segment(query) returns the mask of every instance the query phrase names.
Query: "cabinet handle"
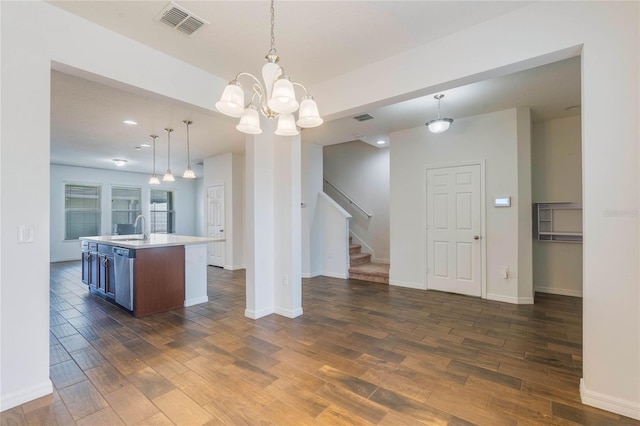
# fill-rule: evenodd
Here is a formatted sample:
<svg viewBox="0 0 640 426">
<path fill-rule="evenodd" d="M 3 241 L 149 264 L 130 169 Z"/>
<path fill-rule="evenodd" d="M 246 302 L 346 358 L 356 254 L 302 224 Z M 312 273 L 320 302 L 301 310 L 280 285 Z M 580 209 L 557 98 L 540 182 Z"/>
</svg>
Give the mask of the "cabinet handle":
<svg viewBox="0 0 640 426">
<path fill-rule="evenodd" d="M 87 254 L 86 259 L 87 261 L 91 261 L 92 259 L 92 258 L 91 254 Z"/>
</svg>

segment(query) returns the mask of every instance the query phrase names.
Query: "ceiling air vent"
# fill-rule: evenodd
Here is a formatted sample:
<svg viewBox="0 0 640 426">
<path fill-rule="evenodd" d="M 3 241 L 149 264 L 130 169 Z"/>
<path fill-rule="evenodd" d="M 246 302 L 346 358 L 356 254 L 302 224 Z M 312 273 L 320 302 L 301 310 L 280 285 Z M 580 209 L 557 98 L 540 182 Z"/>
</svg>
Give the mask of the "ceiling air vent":
<svg viewBox="0 0 640 426">
<path fill-rule="evenodd" d="M 360 122 L 361 122 L 373 119 L 374 117 L 367 113 L 366 113 L 352 117 L 356 120 Z"/>
<path fill-rule="evenodd" d="M 165 24 L 185 34 L 190 36 L 209 23 L 205 20 L 188 11 L 175 3 L 171 2 L 156 16 L 155 20 Z"/>
</svg>

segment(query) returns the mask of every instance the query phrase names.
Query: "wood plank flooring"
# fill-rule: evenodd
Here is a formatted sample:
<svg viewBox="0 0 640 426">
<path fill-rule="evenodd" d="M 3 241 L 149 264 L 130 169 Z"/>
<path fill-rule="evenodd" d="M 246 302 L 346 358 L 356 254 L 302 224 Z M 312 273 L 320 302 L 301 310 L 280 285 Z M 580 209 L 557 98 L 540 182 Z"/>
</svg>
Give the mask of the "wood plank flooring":
<svg viewBox="0 0 640 426">
<path fill-rule="evenodd" d="M 376 283 L 320 277 L 303 281 L 303 316 L 293 320 L 273 315 L 255 321 L 244 317 L 244 271 L 231 272 L 208 267 L 209 303 L 137 319 L 90 293 L 81 282 L 79 261 L 51 264 L 51 378 L 55 388 L 54 394 L 1 413 L 1 425 L 163 425 L 216 425 L 312 425 L 316 424 L 349 425 L 373 424 L 390 425 L 531 425 L 542 424 L 565 425 L 640 425 L 637 421 L 580 404 L 579 389 L 582 366 L 582 324 L 581 299 L 537 293 L 534 306 L 518 306 L 451 294 L 404 289 Z"/>
</svg>

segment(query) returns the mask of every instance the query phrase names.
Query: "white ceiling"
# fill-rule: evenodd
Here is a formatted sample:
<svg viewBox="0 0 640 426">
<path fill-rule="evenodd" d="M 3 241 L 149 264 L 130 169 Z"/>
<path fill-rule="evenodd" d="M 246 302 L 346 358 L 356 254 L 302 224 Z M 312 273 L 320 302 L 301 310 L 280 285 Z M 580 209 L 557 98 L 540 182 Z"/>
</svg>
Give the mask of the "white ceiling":
<svg viewBox="0 0 640 426">
<path fill-rule="evenodd" d="M 149 173 L 152 166 L 151 149 L 135 150 L 141 143 L 151 143 L 150 134 L 158 134 L 156 169 L 160 173 L 166 169 L 167 141 L 165 127 L 173 127 L 171 161 L 173 174 L 181 174 L 186 164 L 186 130 L 182 120 L 189 119 L 195 123 L 190 127 L 191 154 L 192 162 L 220 153 L 244 151 L 244 135 L 235 130 L 236 119 L 152 94 L 124 90 L 53 71 L 52 80 L 51 163 L 114 169 L 112 158 L 123 158 L 129 161 L 124 170 Z M 294 80 L 307 84 L 319 82 L 521 7 L 529 2 L 329 1 L 277 1 L 276 6 L 276 45 L 283 65 Z M 152 20 L 169 3 L 165 1 L 54 1 L 56 5 L 229 80 L 239 71 L 258 72 L 269 45 L 268 1 L 227 1 L 177 2 L 212 24 L 190 38 Z M 579 110 L 565 111 L 566 107 L 580 104 L 580 64 L 579 57 L 529 70 L 444 91 L 442 114 L 455 119 L 520 106 L 531 107 L 534 121 L 579 114 Z M 360 123 L 348 117 L 327 122 L 320 127 L 303 131 L 303 140 L 326 145 L 359 139 L 372 144 L 380 138 L 387 138 L 390 131 L 420 126 L 437 115 L 437 103 L 431 95 L 371 110 L 362 110 L 374 116 L 374 120 Z M 138 126 L 125 126 L 122 121 L 129 118 L 138 121 Z"/>
</svg>

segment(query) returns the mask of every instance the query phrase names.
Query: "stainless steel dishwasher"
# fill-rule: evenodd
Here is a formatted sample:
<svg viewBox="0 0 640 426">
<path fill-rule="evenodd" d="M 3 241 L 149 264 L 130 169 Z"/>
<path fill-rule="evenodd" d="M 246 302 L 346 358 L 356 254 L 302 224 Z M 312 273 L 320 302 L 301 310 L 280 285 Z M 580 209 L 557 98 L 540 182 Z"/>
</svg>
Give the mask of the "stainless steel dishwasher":
<svg viewBox="0 0 640 426">
<path fill-rule="evenodd" d="M 133 311 L 133 290 L 134 280 L 135 250 L 118 247 L 113 247 L 115 278 L 115 302 L 130 311 Z"/>
</svg>

